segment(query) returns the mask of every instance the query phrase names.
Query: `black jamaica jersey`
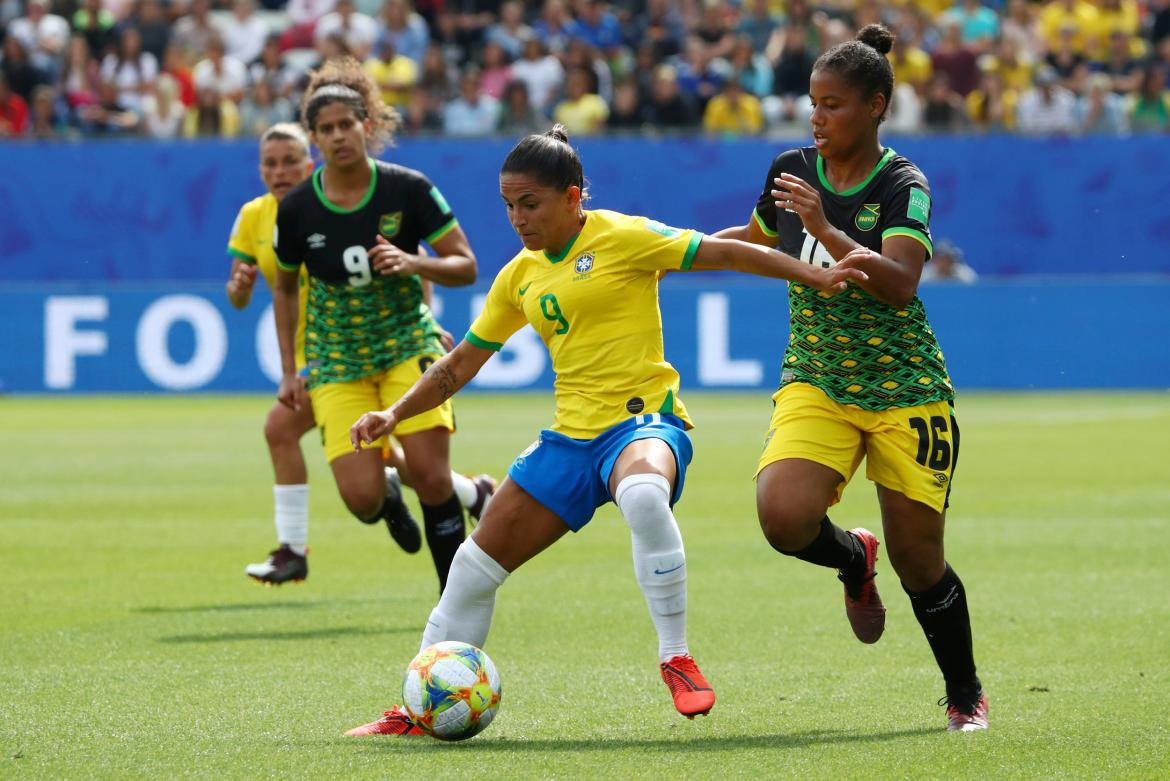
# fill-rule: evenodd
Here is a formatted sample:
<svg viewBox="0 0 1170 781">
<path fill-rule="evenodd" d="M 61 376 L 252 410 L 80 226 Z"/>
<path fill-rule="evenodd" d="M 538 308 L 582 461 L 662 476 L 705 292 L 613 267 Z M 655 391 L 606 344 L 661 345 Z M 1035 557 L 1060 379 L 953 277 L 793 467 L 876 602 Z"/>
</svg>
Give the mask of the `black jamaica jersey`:
<svg viewBox="0 0 1170 781">
<path fill-rule="evenodd" d="M 855 286 L 834 296 L 790 282 L 789 286 L 790 332 L 780 383 L 805 382 L 818 387 L 836 401 L 874 411 L 952 399 L 954 394 L 940 349 L 930 326 L 922 302 L 917 296 L 902 310 L 892 308 Z M 842 193 L 834 189 L 825 176 L 823 160 L 813 146 L 783 152 L 773 161 L 753 216 L 766 235 L 777 237 L 777 249 L 805 262 L 829 268 L 836 262 L 820 243 L 807 233 L 797 213 L 777 210 L 771 191 L 775 188 L 773 180 L 785 172 L 797 176 L 818 190 L 827 221 L 864 247 L 880 252 L 883 239 L 900 234 L 921 242 L 929 255 L 933 251 L 929 228 L 931 205 L 929 186 L 923 173 L 910 161 L 888 148 L 866 180 Z"/>
<path fill-rule="evenodd" d="M 377 373 L 424 353 L 442 354 L 438 327 L 424 301 L 419 276 L 383 276 L 372 269 L 367 253 L 379 234 L 407 253 L 417 253 L 420 242 L 435 242 L 459 224 L 441 193 L 422 173 L 400 166 L 370 159 L 371 183 L 363 200 L 352 209 L 343 209 L 328 201 L 323 189 L 321 168 L 294 189 L 280 203 L 273 242 L 281 268 L 292 271 L 304 264 L 309 276 L 305 337 L 305 356 L 309 387 L 330 382 L 346 382 Z"/>
</svg>

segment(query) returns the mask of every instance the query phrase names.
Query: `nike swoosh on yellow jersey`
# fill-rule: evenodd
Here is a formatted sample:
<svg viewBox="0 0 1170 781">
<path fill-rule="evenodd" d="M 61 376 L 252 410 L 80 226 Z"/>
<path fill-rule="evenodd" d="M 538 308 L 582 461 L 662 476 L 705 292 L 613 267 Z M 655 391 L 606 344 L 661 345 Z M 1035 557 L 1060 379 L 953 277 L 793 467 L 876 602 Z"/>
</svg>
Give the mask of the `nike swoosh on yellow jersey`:
<svg viewBox="0 0 1170 781">
<path fill-rule="evenodd" d="M 527 290 L 531 285 L 531 283 L 529 283 L 529 284 L 523 287 L 519 288 L 519 296 L 523 297 L 525 294 Z"/>
</svg>

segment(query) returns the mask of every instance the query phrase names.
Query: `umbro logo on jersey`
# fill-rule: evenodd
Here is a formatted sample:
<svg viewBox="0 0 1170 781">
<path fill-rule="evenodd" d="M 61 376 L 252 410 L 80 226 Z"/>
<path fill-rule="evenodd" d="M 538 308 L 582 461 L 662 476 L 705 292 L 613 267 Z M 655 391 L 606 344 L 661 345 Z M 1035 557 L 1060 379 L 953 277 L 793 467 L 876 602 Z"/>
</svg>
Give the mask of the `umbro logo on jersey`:
<svg viewBox="0 0 1170 781">
<path fill-rule="evenodd" d="M 324 247 L 327 238 L 322 234 L 318 233 L 314 233 L 308 237 L 307 241 L 310 248 L 317 249 Z"/>
</svg>

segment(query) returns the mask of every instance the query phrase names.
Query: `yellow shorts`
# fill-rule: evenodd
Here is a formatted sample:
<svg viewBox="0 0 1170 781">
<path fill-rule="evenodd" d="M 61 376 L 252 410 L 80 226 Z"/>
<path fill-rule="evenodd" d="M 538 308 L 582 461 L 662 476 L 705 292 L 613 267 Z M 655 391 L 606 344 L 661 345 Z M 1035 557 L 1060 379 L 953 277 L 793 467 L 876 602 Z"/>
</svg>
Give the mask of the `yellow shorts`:
<svg viewBox="0 0 1170 781">
<path fill-rule="evenodd" d="M 404 395 L 439 356 L 428 355 L 414 357 L 380 373 L 349 382 L 322 384 L 310 390 L 310 396 L 327 461 L 331 462 L 337 458 L 353 451 L 349 436 L 350 427 L 366 412 L 387 408 Z M 439 407 L 400 422 L 393 433 L 396 438 L 434 428 L 445 428 L 453 432 L 455 428 L 453 405 L 449 399 Z M 365 447 L 383 449 L 388 446 L 388 440 L 383 438 Z"/>
<path fill-rule="evenodd" d="M 836 470 L 843 477 L 831 504 L 839 501 L 846 485 L 863 458 L 867 459 L 866 477 L 874 483 L 903 494 L 940 512 L 946 508 L 959 442 L 959 430 L 950 404 L 944 400 L 913 407 L 871 411 L 835 402 L 817 387 L 797 381 L 784 386 L 773 397 L 775 407 L 756 475 L 770 464 L 784 459 L 799 458 L 813 461 Z"/>
</svg>

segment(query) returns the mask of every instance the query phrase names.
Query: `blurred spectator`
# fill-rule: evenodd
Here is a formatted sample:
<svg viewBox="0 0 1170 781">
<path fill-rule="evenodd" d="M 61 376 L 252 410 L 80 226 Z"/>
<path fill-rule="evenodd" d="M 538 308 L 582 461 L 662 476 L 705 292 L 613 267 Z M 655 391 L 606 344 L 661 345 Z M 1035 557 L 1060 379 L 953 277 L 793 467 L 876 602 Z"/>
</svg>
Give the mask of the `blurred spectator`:
<svg viewBox="0 0 1170 781">
<path fill-rule="evenodd" d="M 97 102 L 100 81 L 98 64 L 91 54 L 84 36 L 76 33 L 70 40 L 66 59 L 59 82 L 59 87 L 70 109 L 75 111 L 78 107 Z"/>
<path fill-rule="evenodd" d="M 442 128 L 443 122 L 442 112 L 447 103 L 455 94 L 458 81 L 458 73 L 445 59 L 439 46 L 435 45 L 429 48 L 424 56 L 423 66 L 418 85 L 411 103 L 408 119 L 409 126 L 415 130 L 437 130 Z"/>
<path fill-rule="evenodd" d="M 26 101 L 18 94 L 12 90 L 4 73 L 0 70 L 0 138 L 15 137 L 24 135 L 28 125 L 28 106 Z"/>
<path fill-rule="evenodd" d="M 701 15 L 698 23 L 690 35 L 700 43 L 703 58 L 708 61 L 718 58 L 727 58 L 730 54 L 735 41 L 729 23 L 730 11 L 724 0 L 701 0 Z"/>
<path fill-rule="evenodd" d="M 885 121 L 880 127 L 881 134 L 904 135 L 916 134 L 923 130 L 923 112 L 922 99 L 916 89 L 910 84 L 895 81 L 894 89 L 891 100 L 890 108 Z"/>
<path fill-rule="evenodd" d="M 189 64 L 197 62 L 199 58 L 211 45 L 213 39 L 219 39 L 222 48 L 222 37 L 219 29 L 211 17 L 211 0 L 191 0 L 188 14 L 178 19 L 173 26 L 170 45 L 178 47 L 183 53 L 184 58 Z"/>
<path fill-rule="evenodd" d="M 393 43 L 396 52 L 412 60 L 417 66 L 421 67 L 424 55 L 429 45 L 430 35 L 424 18 L 414 11 L 408 0 L 385 0 L 381 13 L 380 38 L 389 38 Z"/>
<path fill-rule="evenodd" d="M 192 72 L 185 59 L 182 50 L 171 44 L 164 53 L 163 73 L 170 75 L 177 82 L 179 98 L 185 107 L 194 106 L 196 94 Z"/>
<path fill-rule="evenodd" d="M 498 100 L 502 97 L 505 87 L 513 79 L 512 69 L 504 49 L 497 43 L 489 41 L 484 46 L 481 53 L 482 71 L 481 89 L 486 94 Z"/>
<path fill-rule="evenodd" d="M 785 122 L 794 121 L 798 115 L 797 102 L 802 100 L 807 96 L 812 69 L 818 53 L 809 37 L 810 30 L 807 26 L 791 24 L 785 29 L 779 30 L 774 42 L 777 53 L 775 61 L 773 91 L 782 100 L 782 106 L 780 119 Z"/>
<path fill-rule="evenodd" d="M 1121 135 L 1127 131 L 1127 122 L 1124 98 L 1112 91 L 1112 82 L 1106 74 L 1095 73 L 1088 76 L 1085 94 L 1077 98 L 1074 115 L 1078 131 L 1085 134 L 1112 135 Z"/>
<path fill-rule="evenodd" d="M 544 132 L 548 124 L 544 117 L 531 103 L 527 85 L 523 80 L 515 79 L 504 88 L 497 128 L 498 132 L 510 136 L 517 137 L 533 133 Z"/>
<path fill-rule="evenodd" d="M 691 37 L 685 41 L 683 55 L 672 59 L 672 63 L 676 68 L 678 84 L 681 91 L 695 101 L 700 108 L 705 108 L 706 104 L 718 91 L 725 76 L 714 66 L 707 53 L 709 49 L 697 38 Z M 804 88 L 807 90 L 807 81 Z"/>
<path fill-rule="evenodd" d="M 608 59 L 613 59 L 623 39 L 620 25 L 616 17 L 602 0 L 575 0 L 576 24 L 571 28 L 570 37 L 583 41 L 592 48 L 598 50 Z"/>
<path fill-rule="evenodd" d="M 559 91 L 564 78 L 564 68 L 556 57 L 548 53 L 542 41 L 534 37 L 525 42 L 522 59 L 513 63 L 512 70 L 513 76 L 523 81 L 527 84 L 532 103 L 538 110 L 548 111 L 554 98 Z"/>
<path fill-rule="evenodd" d="M 614 98 L 606 122 L 606 127 L 611 130 L 632 130 L 641 128 L 643 124 L 641 99 L 637 82 L 630 77 L 619 82 L 614 89 Z"/>
<path fill-rule="evenodd" d="M 1041 67 L 1035 74 L 1035 86 L 1022 94 L 1019 100 L 1017 112 L 1018 127 L 1022 133 L 1033 135 L 1067 135 L 1075 132 L 1077 128 L 1074 111 L 1076 101 L 1073 92 L 1058 84 L 1058 74 L 1051 67 Z"/>
<path fill-rule="evenodd" d="M 1127 111 L 1129 126 L 1135 132 L 1165 132 L 1170 129 L 1170 95 L 1165 90 L 1165 73 L 1158 63 L 1152 62 L 1146 64 L 1140 74 L 1139 89 L 1131 96 Z"/>
<path fill-rule="evenodd" d="M 106 47 L 111 37 L 116 21 L 113 14 L 102 6 L 101 0 L 81 0 L 79 7 L 72 16 L 72 28 L 74 32 L 82 34 L 85 38 L 89 47 L 91 56 L 98 58 L 104 56 Z"/>
<path fill-rule="evenodd" d="M 613 85 L 613 75 L 607 63 L 599 54 L 597 50 L 580 38 L 573 38 L 569 42 L 565 51 L 562 56 L 566 73 L 576 67 L 584 68 L 592 73 L 594 91 L 606 102 L 612 99 Z"/>
<path fill-rule="evenodd" d="M 989 50 L 999 34 L 999 21 L 995 11 L 982 4 L 981 0 L 960 0 L 956 5 L 944 14 L 940 20 L 943 25 L 956 24 L 960 27 L 960 38 L 963 45 L 977 53 Z"/>
<path fill-rule="evenodd" d="M 1021 92 L 1033 84 L 1033 74 L 1036 64 L 1035 60 L 1028 53 L 1021 54 L 1014 40 L 1004 39 L 999 42 L 994 54 L 987 54 L 979 59 L 980 70 L 994 70 L 1000 78 L 1005 89 Z"/>
<path fill-rule="evenodd" d="M 289 0 L 285 10 L 292 24 L 281 33 L 281 46 L 284 50 L 300 48 L 311 48 L 314 43 L 314 31 L 319 19 L 334 10 L 336 0 Z"/>
<path fill-rule="evenodd" d="M 763 53 L 775 30 L 783 24 L 783 17 L 775 12 L 772 0 L 745 0 L 736 31 L 737 35 L 748 37 L 753 52 Z"/>
<path fill-rule="evenodd" d="M 1077 69 L 1088 62 L 1087 57 L 1075 47 L 1076 27 L 1072 25 L 1067 25 L 1059 31 L 1057 44 L 1055 48 L 1050 49 L 1045 58 L 1046 63 L 1056 72 L 1061 81 L 1071 79 Z"/>
<path fill-rule="evenodd" d="M 322 40 L 334 34 L 341 34 L 351 54 L 361 62 L 368 58 L 379 35 L 379 24 L 372 18 L 355 10 L 353 0 L 336 0 L 335 9 L 321 17 L 314 30 L 314 41 L 318 46 Z"/>
<path fill-rule="evenodd" d="M 525 43 L 529 38 L 535 36 L 535 31 L 524 22 L 524 7 L 520 0 L 506 0 L 501 4 L 499 21 L 488 28 L 485 34 L 485 43 L 493 43 L 503 48 L 511 61 L 520 57 Z"/>
<path fill-rule="evenodd" d="M 284 63 L 280 49 L 279 34 L 270 34 L 266 39 L 259 56 L 248 68 L 249 81 L 253 85 L 261 81 L 266 81 L 277 95 L 283 97 L 289 97 L 294 87 L 299 74 L 295 72 Z"/>
<path fill-rule="evenodd" d="M 565 99 L 558 104 L 553 113 L 553 120 L 564 125 L 571 136 L 596 134 L 605 124 L 609 111 L 608 104 L 594 92 L 594 73 L 583 67 L 574 67 L 567 73 L 565 89 Z"/>
<path fill-rule="evenodd" d="M 4 74 L 11 90 L 21 96 L 26 104 L 30 103 L 33 89 L 38 85 L 47 81 L 46 74 L 31 63 L 28 53 L 23 44 L 15 37 L 9 36 L 3 42 L 3 61 L 0 65 L 0 69 Z"/>
<path fill-rule="evenodd" d="M 1137 90 L 1141 78 L 1142 64 L 1132 56 L 1131 36 L 1123 30 L 1118 29 L 1111 32 L 1109 36 L 1109 45 L 1106 58 L 1102 61 L 1093 63 L 1090 67 L 1094 72 L 1101 73 L 1109 77 L 1112 90 L 1119 94 L 1127 94 Z"/>
<path fill-rule="evenodd" d="M 482 45 L 486 29 L 496 20 L 501 0 L 445 0 L 446 14 L 453 20 L 455 27 L 455 38 L 466 59 Z"/>
<path fill-rule="evenodd" d="M 485 136 L 495 132 L 500 112 L 498 101 L 490 96 L 483 94 L 480 89 L 481 70 L 476 66 L 469 66 L 461 76 L 459 97 L 447 104 L 443 112 L 443 129 L 446 134 L 457 136 Z"/>
<path fill-rule="evenodd" d="M 908 36 L 899 33 L 894 39 L 893 45 L 888 57 L 894 72 L 895 83 L 909 84 L 920 94 L 924 94 L 927 85 L 933 73 L 933 67 L 930 55 L 920 47 Z"/>
<path fill-rule="evenodd" d="M 1006 86 L 1000 72 L 992 67 L 983 71 L 980 86 L 967 95 L 966 102 L 966 116 L 972 125 L 984 132 L 1000 132 L 1013 131 L 1016 126 L 1017 91 Z"/>
<path fill-rule="evenodd" d="M 969 284 L 977 281 L 978 275 L 970 266 L 965 263 L 963 251 L 951 242 L 944 239 L 935 242 L 933 254 L 922 270 L 921 281 L 925 283 L 956 283 Z"/>
<path fill-rule="evenodd" d="M 753 50 L 752 39 L 746 35 L 736 36 L 734 47 L 729 61 L 732 69 L 739 74 L 740 82 L 744 89 L 760 99 L 772 94 L 773 85 L 773 72 L 770 64 L 764 55 Z"/>
<path fill-rule="evenodd" d="M 41 84 L 34 89 L 29 128 L 30 133 L 33 137 L 44 140 L 50 140 L 59 138 L 64 134 L 65 124 L 57 110 L 56 92 L 51 86 Z"/>
<path fill-rule="evenodd" d="M 953 20 L 943 25 L 943 36 L 932 53 L 932 67 L 935 74 L 944 73 L 948 76 L 949 87 L 962 97 L 975 88 L 979 80 L 979 73 L 976 54 L 962 42 L 960 25 Z"/>
<path fill-rule="evenodd" d="M 554 54 L 559 54 L 567 48 L 569 40 L 575 32 L 576 24 L 569 14 L 564 0 L 545 0 L 540 17 L 534 24 L 533 28 L 537 36 L 547 49 Z"/>
<path fill-rule="evenodd" d="M 255 61 L 259 56 L 269 35 L 268 25 L 256 15 L 254 0 L 234 0 L 232 7 L 232 18 L 223 28 L 223 38 L 227 54 L 245 64 Z"/>
<path fill-rule="evenodd" d="M 635 19 L 630 37 L 637 47 L 648 44 L 653 48 L 655 62 L 661 61 L 680 53 L 682 49 L 682 42 L 686 35 L 686 29 L 675 3 L 670 0 L 646 0 L 646 7 Z"/>
<path fill-rule="evenodd" d="M 949 78 L 945 71 L 939 71 L 934 74 L 928 84 L 923 105 L 923 126 L 928 131 L 947 133 L 953 133 L 963 128 L 966 119 L 962 96 L 951 87 Z"/>
<path fill-rule="evenodd" d="M 137 29 L 141 37 L 141 45 L 143 50 L 151 54 L 161 63 L 171 35 L 171 23 L 165 14 L 159 0 L 138 0 L 135 12 L 128 23 Z"/>
<path fill-rule="evenodd" d="M 404 114 L 412 100 L 414 91 L 419 81 L 419 69 L 413 60 L 397 52 L 392 37 L 383 37 L 379 49 L 379 57 L 368 59 L 364 64 L 364 68 L 381 90 L 383 99 L 386 105 L 394 107 Z"/>
<path fill-rule="evenodd" d="M 241 130 L 242 135 L 258 137 L 262 135 L 266 129 L 278 123 L 293 121 L 295 112 L 292 105 L 286 98 L 275 95 L 267 81 L 261 81 L 256 84 L 249 95 L 241 104 L 239 109 Z"/>
<path fill-rule="evenodd" d="M 1131 58 L 1142 58 L 1145 54 L 1145 47 L 1139 39 L 1141 31 L 1140 11 L 1136 0 L 1098 0 L 1096 25 L 1089 32 L 1096 49 L 1087 53 L 1096 59 L 1105 59 L 1111 45 L 1110 39 L 1113 34 L 1119 32 L 1124 34 L 1129 45 Z"/>
<path fill-rule="evenodd" d="M 668 64 L 662 64 L 655 68 L 650 99 L 645 108 L 645 117 L 647 124 L 657 128 L 670 128 L 675 129 L 691 127 L 698 123 L 698 116 L 692 101 L 681 92 L 676 69 Z"/>
<path fill-rule="evenodd" d="M 116 136 L 133 134 L 139 127 L 140 119 L 138 114 L 120 102 L 118 86 L 112 81 L 103 80 L 99 87 L 98 101 L 81 107 L 77 112 L 83 132 L 92 135 L 109 135 Z"/>
<path fill-rule="evenodd" d="M 736 73 L 724 81 L 720 92 L 709 101 L 705 109 L 702 123 L 705 131 L 710 134 L 731 135 L 753 135 L 761 132 L 764 125 L 762 107 L 759 99 L 743 89 L 740 79 L 740 74 Z"/>
<path fill-rule="evenodd" d="M 240 117 L 236 104 L 229 98 L 221 94 L 214 82 L 210 82 L 198 88 L 196 104 L 187 110 L 183 124 L 183 134 L 185 138 L 208 137 L 230 138 L 239 135 L 240 125 Z"/>
<path fill-rule="evenodd" d="M 1008 0 L 1006 11 L 1001 23 L 1001 40 L 1010 40 L 1020 54 L 1036 59 L 1042 56 L 1046 48 L 1039 22 L 1032 3 L 1027 0 Z"/>
<path fill-rule="evenodd" d="M 247 69 L 241 61 L 226 54 L 222 38 L 217 34 L 213 34 L 209 39 L 206 58 L 195 65 L 192 71 L 193 82 L 198 93 L 209 87 L 214 87 L 217 94 L 237 103 L 242 99 L 247 83 Z M 202 101 L 197 96 L 197 104 Z"/>
<path fill-rule="evenodd" d="M 1150 0 L 1148 7 L 1150 19 L 1150 41 L 1155 50 L 1160 51 L 1163 43 L 1170 40 L 1170 0 Z"/>
<path fill-rule="evenodd" d="M 1059 48 L 1061 35 L 1071 31 L 1070 42 L 1072 50 L 1078 53 L 1086 53 L 1087 40 L 1097 28 L 1098 11 L 1089 0 L 1049 0 L 1040 13 L 1041 32 L 1050 50 Z"/>
<path fill-rule="evenodd" d="M 50 0 L 28 0 L 26 12 L 26 16 L 15 19 L 7 27 L 6 34 L 19 40 L 30 55 L 30 60 L 39 68 L 45 71 L 56 73 L 63 61 L 70 36 L 70 28 L 68 23 L 63 17 L 50 13 Z"/>
<path fill-rule="evenodd" d="M 180 134 L 187 110 L 179 97 L 179 84 L 173 76 L 164 73 L 156 81 L 154 91 L 143 98 L 143 129 L 146 135 L 152 138 L 165 139 L 177 138 Z"/>
<path fill-rule="evenodd" d="M 153 55 L 141 49 L 141 36 L 136 28 L 129 27 L 124 29 L 118 41 L 116 50 L 106 55 L 101 64 L 100 75 L 102 81 L 113 82 L 117 87 L 119 94 L 118 103 L 129 110 L 140 111 L 143 95 L 153 89 L 154 82 L 159 73 L 159 64 Z"/>
</svg>

